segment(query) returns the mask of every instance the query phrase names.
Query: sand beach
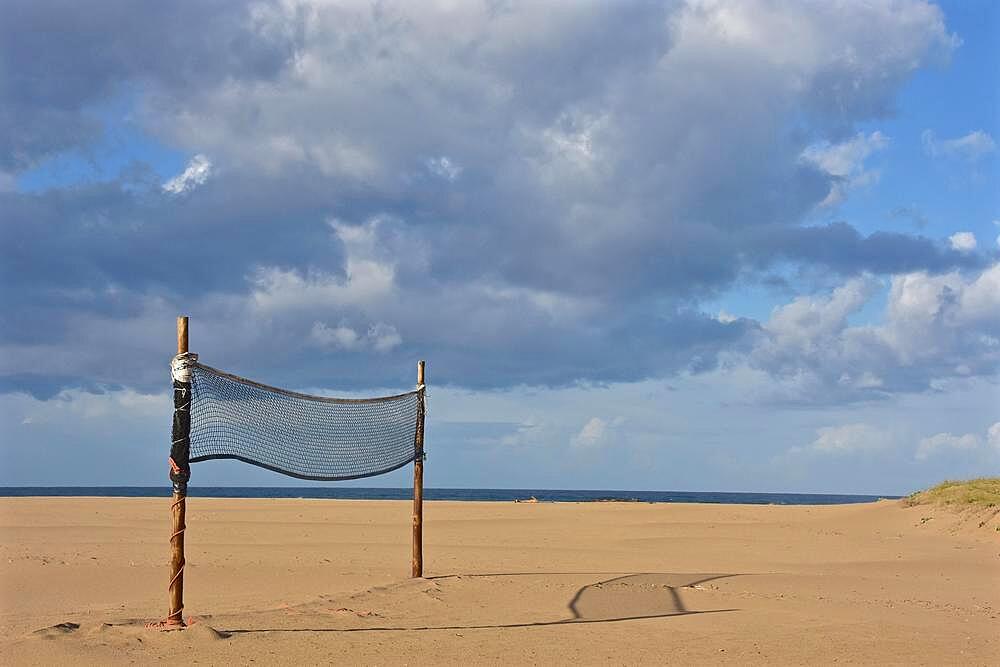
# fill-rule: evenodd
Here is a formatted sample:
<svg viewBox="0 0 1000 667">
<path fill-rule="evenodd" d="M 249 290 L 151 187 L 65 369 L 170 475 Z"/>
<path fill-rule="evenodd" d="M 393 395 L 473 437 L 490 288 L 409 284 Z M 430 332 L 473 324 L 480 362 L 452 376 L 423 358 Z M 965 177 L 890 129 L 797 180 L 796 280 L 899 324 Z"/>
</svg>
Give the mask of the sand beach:
<svg viewBox="0 0 1000 667">
<path fill-rule="evenodd" d="M 184 617 L 195 621 L 187 630 L 163 633 L 145 630 L 143 624 L 166 614 L 168 499 L 156 498 L 5 498 L 0 501 L 0 656 L 5 664 L 146 664 L 161 661 L 207 664 L 833 664 L 1000 664 L 1000 534 L 996 515 L 886 501 L 841 506 L 768 506 L 695 504 L 427 502 L 425 508 L 425 578 L 409 579 L 409 504 L 405 502 L 290 499 L 189 499 Z"/>
</svg>

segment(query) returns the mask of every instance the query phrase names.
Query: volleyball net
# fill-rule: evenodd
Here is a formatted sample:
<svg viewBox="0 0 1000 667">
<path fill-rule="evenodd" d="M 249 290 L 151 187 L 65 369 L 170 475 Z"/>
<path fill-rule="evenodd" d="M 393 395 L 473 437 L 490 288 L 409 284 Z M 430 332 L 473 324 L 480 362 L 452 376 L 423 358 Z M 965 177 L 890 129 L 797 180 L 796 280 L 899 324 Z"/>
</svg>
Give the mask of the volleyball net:
<svg viewBox="0 0 1000 667">
<path fill-rule="evenodd" d="M 418 438 L 424 404 L 424 387 L 396 395 L 367 398 L 337 398 L 305 394 L 267 385 L 201 364 L 194 353 L 177 355 L 172 364 L 175 398 L 175 432 L 171 458 L 179 471 L 173 476 L 184 482 L 189 474 L 188 464 L 217 459 L 234 459 L 300 479 L 326 481 L 357 479 L 379 475 L 395 470 L 415 460 L 418 454 Z"/>
</svg>

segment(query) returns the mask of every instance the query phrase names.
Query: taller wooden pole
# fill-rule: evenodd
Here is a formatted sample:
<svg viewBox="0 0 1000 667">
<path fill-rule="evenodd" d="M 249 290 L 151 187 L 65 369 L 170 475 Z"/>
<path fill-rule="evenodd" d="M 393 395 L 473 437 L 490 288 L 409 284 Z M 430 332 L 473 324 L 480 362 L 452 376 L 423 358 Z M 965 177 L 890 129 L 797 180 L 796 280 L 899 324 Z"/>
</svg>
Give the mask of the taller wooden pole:
<svg viewBox="0 0 1000 667">
<path fill-rule="evenodd" d="M 423 495 L 424 439 L 424 405 L 422 399 L 418 412 L 418 420 L 415 445 L 416 451 L 414 463 L 412 549 L 412 577 L 417 578 L 422 577 L 423 567 L 422 549 Z M 425 383 L 425 363 L 422 359 L 417 365 L 417 386 L 422 388 Z"/>
<path fill-rule="evenodd" d="M 184 626 L 183 615 L 183 571 L 185 563 L 184 548 L 184 538 L 186 506 L 186 483 L 182 486 L 175 483 L 173 493 L 173 503 L 171 508 L 172 520 L 171 549 L 169 595 L 169 607 L 167 619 L 168 624 Z M 189 352 L 188 316 L 179 316 L 177 320 L 177 353 L 181 354 Z"/>
</svg>

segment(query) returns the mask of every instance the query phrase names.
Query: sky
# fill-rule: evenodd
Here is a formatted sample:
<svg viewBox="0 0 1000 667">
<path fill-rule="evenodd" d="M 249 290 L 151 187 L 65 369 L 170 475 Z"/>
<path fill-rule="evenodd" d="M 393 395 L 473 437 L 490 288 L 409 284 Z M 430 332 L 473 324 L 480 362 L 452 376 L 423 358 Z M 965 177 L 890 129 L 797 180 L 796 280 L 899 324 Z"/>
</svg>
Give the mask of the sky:
<svg viewBox="0 0 1000 667">
<path fill-rule="evenodd" d="M 1000 474 L 1000 106 L 1000 6 L 995 2 L 707 0 L 651 2 L 382 2 L 303 0 L 72 3 L 4 0 L 0 36 L 0 260 L 4 313 L 0 330 L 0 485 L 166 485 L 170 414 L 169 373 L 177 314 L 191 316 L 191 348 L 204 363 L 274 385 L 326 395 L 378 395 L 412 388 L 417 359 L 427 359 L 427 486 L 902 494 L 947 479 Z M 238 462 L 212 461 L 193 466 L 191 486 L 303 484 Z M 358 485 L 407 486 L 406 469 Z"/>
</svg>

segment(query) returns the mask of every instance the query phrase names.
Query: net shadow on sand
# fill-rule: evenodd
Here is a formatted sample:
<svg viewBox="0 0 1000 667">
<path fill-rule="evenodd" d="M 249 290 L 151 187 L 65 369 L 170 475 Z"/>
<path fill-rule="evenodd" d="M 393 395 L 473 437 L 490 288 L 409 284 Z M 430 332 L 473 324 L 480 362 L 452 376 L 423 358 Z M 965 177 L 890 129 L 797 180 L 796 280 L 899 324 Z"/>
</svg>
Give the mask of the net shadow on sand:
<svg viewBox="0 0 1000 667">
<path fill-rule="evenodd" d="M 590 574 L 601 576 L 617 575 L 580 587 L 566 605 L 571 616 L 560 619 L 502 623 L 376 626 L 336 628 L 281 628 L 227 629 L 222 631 L 229 635 L 281 632 L 330 633 L 506 629 L 597 623 L 609 623 L 739 611 L 735 609 L 692 610 L 687 607 L 681 594 L 682 589 L 697 589 L 702 584 L 714 580 L 744 575 L 719 573 L 634 573 L 630 574 L 566 572 L 551 573 L 531 572 L 513 573 L 466 574 L 429 577 L 428 581 L 488 578 L 521 577 L 584 576 Z"/>
</svg>

